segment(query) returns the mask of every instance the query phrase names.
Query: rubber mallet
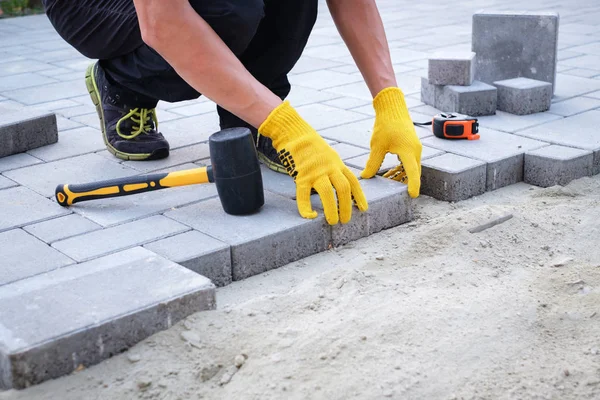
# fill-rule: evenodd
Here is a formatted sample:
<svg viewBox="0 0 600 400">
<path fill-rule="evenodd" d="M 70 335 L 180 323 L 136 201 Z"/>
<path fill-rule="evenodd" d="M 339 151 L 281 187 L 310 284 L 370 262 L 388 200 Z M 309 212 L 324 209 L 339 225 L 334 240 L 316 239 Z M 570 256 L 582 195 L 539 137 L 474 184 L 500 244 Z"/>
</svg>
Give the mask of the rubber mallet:
<svg viewBox="0 0 600 400">
<path fill-rule="evenodd" d="M 248 128 L 229 128 L 212 134 L 209 138 L 209 146 L 211 165 L 204 167 L 168 173 L 160 173 L 141 175 L 81 184 L 62 184 L 57 186 L 55 193 L 56 199 L 60 205 L 67 207 L 79 202 L 131 195 L 152 191 L 181 186 L 209 183 L 215 183 L 219 198 L 225 212 L 232 215 L 241 215 L 253 213 L 261 208 L 264 203 L 264 196 L 262 176 L 258 159 L 251 132 Z"/>
</svg>

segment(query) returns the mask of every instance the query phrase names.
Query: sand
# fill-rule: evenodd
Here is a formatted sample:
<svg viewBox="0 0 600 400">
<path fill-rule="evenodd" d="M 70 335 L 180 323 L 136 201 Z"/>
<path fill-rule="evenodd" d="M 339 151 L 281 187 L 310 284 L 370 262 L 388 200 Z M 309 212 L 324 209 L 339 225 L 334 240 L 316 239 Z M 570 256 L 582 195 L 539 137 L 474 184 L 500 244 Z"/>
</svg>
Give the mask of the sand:
<svg viewBox="0 0 600 400">
<path fill-rule="evenodd" d="M 24 390 L 0 393 L 0 400 L 78 399 L 406 399 L 600 399 L 600 176 L 578 180 L 569 186 L 544 189 L 519 184 L 452 205 L 422 196 L 414 202 L 415 221 L 218 290 L 218 310 L 195 314 L 169 330 L 150 337 L 123 354 L 77 373 Z M 510 213 L 512 218 L 475 234 L 470 229 Z"/>
</svg>

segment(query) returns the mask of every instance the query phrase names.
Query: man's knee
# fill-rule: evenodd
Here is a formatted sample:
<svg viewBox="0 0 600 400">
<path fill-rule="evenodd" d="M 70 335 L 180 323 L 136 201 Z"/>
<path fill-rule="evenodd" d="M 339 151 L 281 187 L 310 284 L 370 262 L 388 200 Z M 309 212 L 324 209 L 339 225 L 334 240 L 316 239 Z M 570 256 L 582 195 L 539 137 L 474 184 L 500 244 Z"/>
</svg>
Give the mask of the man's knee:
<svg viewBox="0 0 600 400">
<path fill-rule="evenodd" d="M 234 54 L 239 55 L 244 52 L 250 42 L 256 33 L 259 25 L 264 16 L 264 0 L 215 0 L 211 1 L 201 0 L 191 1 L 192 5 L 201 17 L 206 20 Z"/>
</svg>

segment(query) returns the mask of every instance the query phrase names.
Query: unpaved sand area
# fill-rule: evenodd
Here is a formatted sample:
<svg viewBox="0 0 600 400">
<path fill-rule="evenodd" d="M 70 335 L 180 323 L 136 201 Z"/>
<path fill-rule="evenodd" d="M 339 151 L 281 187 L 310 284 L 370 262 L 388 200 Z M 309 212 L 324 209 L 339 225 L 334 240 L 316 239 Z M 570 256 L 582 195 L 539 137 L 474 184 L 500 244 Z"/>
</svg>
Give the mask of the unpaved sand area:
<svg viewBox="0 0 600 400">
<path fill-rule="evenodd" d="M 415 221 L 219 290 L 218 310 L 195 314 L 167 331 L 155 335 L 126 352 L 101 364 L 26 390 L 0 393 L 0 399 L 86 399 L 422 399 L 600 399 L 600 176 L 578 180 L 569 186 L 544 189 L 519 184 L 453 205 L 421 197 L 414 202 Z M 514 218 L 477 234 L 468 229 L 508 212 Z"/>
</svg>

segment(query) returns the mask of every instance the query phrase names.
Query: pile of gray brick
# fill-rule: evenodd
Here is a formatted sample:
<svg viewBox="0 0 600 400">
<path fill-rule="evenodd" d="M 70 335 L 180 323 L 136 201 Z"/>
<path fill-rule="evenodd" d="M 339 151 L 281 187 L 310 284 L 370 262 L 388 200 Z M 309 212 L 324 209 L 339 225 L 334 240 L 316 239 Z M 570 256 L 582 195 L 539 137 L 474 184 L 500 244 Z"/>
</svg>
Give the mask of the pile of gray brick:
<svg viewBox="0 0 600 400">
<path fill-rule="evenodd" d="M 557 58 L 559 17 L 557 13 L 547 12 L 532 13 L 526 12 L 493 12 L 483 11 L 473 14 L 472 51 L 466 53 L 458 52 L 435 53 L 428 61 L 428 77 L 422 77 L 421 88 L 421 101 L 445 112 L 454 112 L 474 117 L 492 115 L 498 110 L 517 115 L 525 115 L 547 111 L 550 107 L 555 85 Z"/>
</svg>

